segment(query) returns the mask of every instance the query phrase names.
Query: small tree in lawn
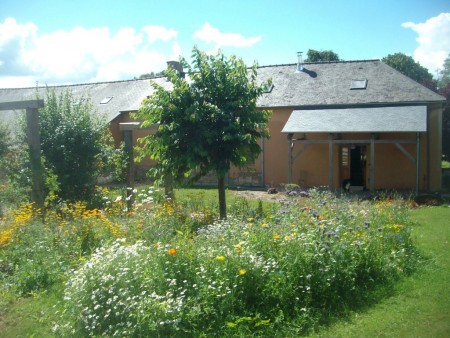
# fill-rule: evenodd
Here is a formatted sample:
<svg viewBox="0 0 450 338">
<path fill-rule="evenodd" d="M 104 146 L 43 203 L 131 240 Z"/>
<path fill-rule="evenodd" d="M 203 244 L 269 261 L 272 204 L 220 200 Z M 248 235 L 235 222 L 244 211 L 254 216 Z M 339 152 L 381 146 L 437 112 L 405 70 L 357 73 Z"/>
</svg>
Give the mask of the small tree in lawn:
<svg viewBox="0 0 450 338">
<path fill-rule="evenodd" d="M 192 66 L 184 59 L 180 60 L 189 77 L 185 78 L 173 69 L 167 69 L 166 76 L 171 80 L 172 88 L 167 89 L 152 83 L 156 91 L 150 98 L 144 100 L 136 117 L 144 120 L 143 126 L 159 124 L 157 131 L 141 139 L 141 158 L 148 155 L 158 163 L 149 172 L 162 181 L 173 178 L 175 183 L 180 183 L 188 177 L 193 181 L 212 171 L 218 176 L 218 183 L 220 218 L 226 218 L 225 177 L 231 165 L 242 167 L 251 162 L 256 160 L 261 150 L 259 143 L 260 137 L 269 137 L 268 131 L 269 111 L 261 111 L 256 108 L 256 100 L 262 94 L 269 83 L 258 85 L 256 81 L 257 64 L 248 69 L 242 60 L 234 56 L 227 58 L 220 52 L 216 55 L 208 55 L 194 47 L 192 55 Z"/>
</svg>

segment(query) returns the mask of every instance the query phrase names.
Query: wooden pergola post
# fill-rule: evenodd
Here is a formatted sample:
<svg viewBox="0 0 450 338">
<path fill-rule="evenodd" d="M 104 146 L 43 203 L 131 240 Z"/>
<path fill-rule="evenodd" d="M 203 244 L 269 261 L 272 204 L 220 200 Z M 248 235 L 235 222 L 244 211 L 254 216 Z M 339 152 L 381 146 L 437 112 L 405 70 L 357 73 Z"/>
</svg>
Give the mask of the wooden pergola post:
<svg viewBox="0 0 450 338">
<path fill-rule="evenodd" d="M 133 143 L 132 134 L 133 130 L 138 129 L 141 123 L 138 122 L 130 122 L 126 123 L 120 123 L 120 129 L 122 133 L 122 137 L 124 142 L 125 151 L 127 156 L 126 181 L 127 201 L 127 207 L 129 211 L 130 211 L 134 201 L 133 191 L 135 183 L 135 179 L 134 170 L 135 172 L 134 160 Z"/>
<path fill-rule="evenodd" d="M 44 107 L 44 100 L 29 100 L 27 101 L 22 101 L 6 102 L 0 103 L 0 110 L 26 110 L 27 132 L 27 140 L 29 151 L 30 164 L 32 175 L 32 187 L 31 198 L 38 208 L 43 210 L 45 197 L 44 194 L 44 171 L 41 160 L 41 149 L 39 131 L 39 108 Z"/>
</svg>

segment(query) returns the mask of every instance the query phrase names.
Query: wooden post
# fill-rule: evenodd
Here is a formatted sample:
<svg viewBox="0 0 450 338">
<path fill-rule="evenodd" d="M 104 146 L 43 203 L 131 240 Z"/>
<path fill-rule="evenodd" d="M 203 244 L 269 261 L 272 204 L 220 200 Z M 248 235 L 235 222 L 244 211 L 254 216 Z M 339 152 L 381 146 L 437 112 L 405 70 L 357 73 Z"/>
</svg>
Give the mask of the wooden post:
<svg viewBox="0 0 450 338">
<path fill-rule="evenodd" d="M 122 132 L 122 138 L 124 142 L 125 152 L 127 156 L 126 181 L 127 208 L 129 212 L 130 211 L 134 202 L 134 198 L 133 191 L 135 184 L 135 177 L 134 173 L 135 169 L 134 162 L 134 156 L 133 147 L 132 132 L 134 129 L 138 129 L 140 124 L 139 122 L 132 122 L 130 123 L 120 123 L 120 129 Z"/>
<path fill-rule="evenodd" d="M 370 146 L 370 159 L 369 174 L 370 180 L 369 189 L 372 193 L 375 189 L 375 141 L 375 135 L 373 134 L 371 135 Z"/>
<path fill-rule="evenodd" d="M 293 135 L 294 134 L 290 133 L 288 135 L 288 183 L 292 183 L 292 151 L 293 145 L 292 138 L 293 140 Z"/>
<path fill-rule="evenodd" d="M 26 108 L 27 134 L 27 139 L 29 150 L 29 156 L 32 175 L 32 190 L 31 197 L 33 202 L 35 202 L 37 207 L 43 210 L 44 206 L 44 190 L 45 186 L 44 181 L 44 171 L 41 160 L 41 148 L 39 130 L 39 112 L 37 108 Z"/>
<path fill-rule="evenodd" d="M 32 177 L 32 189 L 31 198 L 38 208 L 43 210 L 45 197 L 44 194 L 44 171 L 41 160 L 41 151 L 39 131 L 39 111 L 38 109 L 44 106 L 44 100 L 29 100 L 27 101 L 1 102 L 0 105 L 0 110 L 26 110 L 27 132 L 27 141 L 29 149 L 29 154 Z"/>
<path fill-rule="evenodd" d="M 333 134 L 329 134 L 329 179 L 328 177 L 329 183 L 329 189 L 331 190 L 333 189 L 334 163 L 334 155 L 333 157 L 334 152 L 333 145 L 334 145 L 333 140 Z"/>
<path fill-rule="evenodd" d="M 420 134 L 419 131 L 416 135 L 416 187 L 415 192 L 417 196 L 419 194 L 420 186 L 419 188 L 420 182 Z"/>
</svg>

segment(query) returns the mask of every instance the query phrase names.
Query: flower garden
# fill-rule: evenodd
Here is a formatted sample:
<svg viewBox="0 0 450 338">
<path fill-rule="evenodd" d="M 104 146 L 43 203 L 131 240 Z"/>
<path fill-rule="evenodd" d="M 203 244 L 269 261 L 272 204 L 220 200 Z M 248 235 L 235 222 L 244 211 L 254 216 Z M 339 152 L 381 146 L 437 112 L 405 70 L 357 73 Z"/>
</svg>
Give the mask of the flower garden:
<svg viewBox="0 0 450 338">
<path fill-rule="evenodd" d="M 366 306 L 386 295 L 395 282 L 414 271 L 420 259 L 411 237 L 411 221 L 408 211 L 408 200 L 382 198 L 372 201 L 351 200 L 337 197 L 327 191 L 313 190 L 306 194 L 289 193 L 282 201 L 274 203 L 251 202 L 239 197 L 230 203 L 228 220 L 218 220 L 214 206 L 201 198 L 201 189 L 176 200 L 166 200 L 156 188 L 144 187 L 133 191 L 135 202 L 131 211 L 126 208 L 126 198 L 115 191 L 101 190 L 103 208 L 90 209 L 83 203 L 65 203 L 55 198 L 50 200 L 44 213 L 25 203 L 19 209 L 6 212 L 0 223 L 0 294 L 31 295 L 55 288 L 62 289 L 57 318 L 52 325 L 55 336 L 104 336 L 113 337 L 286 336 L 286 332 L 307 333 L 333 318 L 343 316 L 349 311 Z"/>
</svg>

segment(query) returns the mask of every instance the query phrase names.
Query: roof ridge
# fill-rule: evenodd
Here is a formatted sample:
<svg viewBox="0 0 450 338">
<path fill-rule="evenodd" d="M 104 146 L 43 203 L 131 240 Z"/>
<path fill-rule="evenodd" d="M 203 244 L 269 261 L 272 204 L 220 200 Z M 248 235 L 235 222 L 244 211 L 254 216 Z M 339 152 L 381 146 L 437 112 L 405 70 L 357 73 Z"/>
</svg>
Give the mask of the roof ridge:
<svg viewBox="0 0 450 338">
<path fill-rule="evenodd" d="M 360 60 L 347 60 L 327 61 L 307 62 L 303 62 L 302 64 L 310 65 L 313 64 L 325 64 L 344 63 L 356 63 L 369 62 L 382 61 L 379 59 L 364 59 Z M 258 68 L 278 67 L 285 66 L 295 66 L 298 64 L 296 63 L 291 63 L 287 64 L 278 64 L 268 65 L 258 66 Z"/>
<path fill-rule="evenodd" d="M 161 78 L 164 76 L 162 76 L 158 77 L 141 79 L 137 78 L 121 80 L 107 81 L 92 82 L 78 83 L 69 84 L 49 85 L 41 85 L 30 87 L 16 87 L 0 88 L 1 89 L 15 90 L 20 89 L 44 89 L 48 87 L 51 88 L 56 88 L 73 87 L 91 85 L 107 84 L 118 83 L 130 82 L 141 81 L 147 81 Z"/>
</svg>

